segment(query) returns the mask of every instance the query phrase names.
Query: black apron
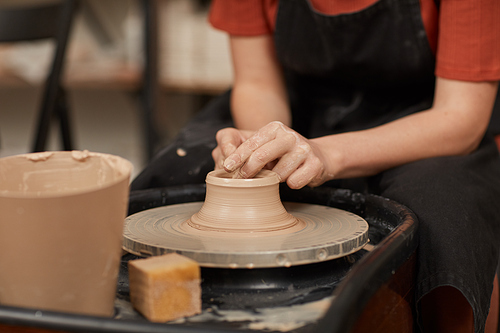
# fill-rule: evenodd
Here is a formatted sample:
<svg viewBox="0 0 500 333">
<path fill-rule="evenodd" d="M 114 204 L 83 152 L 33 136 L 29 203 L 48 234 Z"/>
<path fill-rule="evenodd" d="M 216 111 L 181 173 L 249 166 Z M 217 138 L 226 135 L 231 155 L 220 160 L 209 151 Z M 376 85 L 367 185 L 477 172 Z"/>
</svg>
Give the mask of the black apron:
<svg viewBox="0 0 500 333">
<path fill-rule="evenodd" d="M 380 0 L 369 7 L 357 12 L 338 15 L 327 15 L 317 12 L 307 0 L 286 0 L 279 3 L 275 34 L 277 54 L 286 74 L 293 114 L 293 127 L 307 137 L 311 137 L 370 128 L 407 115 L 431 107 L 434 89 L 434 57 L 431 51 L 421 16 L 419 0 Z M 461 291 L 472 306 L 475 319 L 475 332 L 483 332 L 489 305 L 493 279 L 498 261 L 498 247 L 500 210 L 497 203 L 500 193 L 500 164 L 496 147 L 490 137 L 486 138 L 476 152 L 464 157 L 447 157 L 424 160 L 388 170 L 366 180 L 370 191 L 392 199 L 406 205 L 416 213 L 421 223 L 415 309 L 419 309 L 419 301 L 427 293 L 439 286 L 450 285 Z M 356 184 L 356 190 L 363 188 Z"/>
<path fill-rule="evenodd" d="M 292 110 L 293 128 L 308 138 L 373 127 L 428 108 L 432 105 L 434 86 L 434 60 L 421 18 L 419 0 L 380 0 L 369 7 L 358 12 L 338 15 L 326 15 L 315 11 L 307 0 L 287 0 L 279 2 L 275 34 L 276 51 L 284 69 Z M 418 252 L 416 303 L 428 292 L 441 285 L 452 285 L 462 292 L 473 308 L 475 320 L 475 333 L 483 332 L 488 311 L 493 279 L 498 261 L 499 225 L 500 210 L 496 202 L 500 196 L 500 162 L 497 149 L 490 137 L 486 137 L 477 151 L 467 156 L 435 158 L 412 163 L 388 170 L 376 176 L 365 179 L 332 181 L 329 185 L 357 190 L 368 190 L 406 205 L 415 212 L 420 222 L 420 240 Z M 157 187 L 203 183 L 206 175 L 214 166 L 211 156 L 217 130 L 233 125 L 229 107 L 230 91 L 213 101 L 184 128 L 174 142 L 161 151 L 132 183 L 131 190 Z"/>
<path fill-rule="evenodd" d="M 431 51 L 420 14 L 419 0 L 381 0 L 360 12 L 330 16 L 316 12 L 307 1 L 280 1 L 275 31 L 276 51 L 285 71 L 291 99 L 294 128 L 306 137 L 313 137 L 373 127 L 431 106 L 434 88 L 434 57 Z"/>
</svg>

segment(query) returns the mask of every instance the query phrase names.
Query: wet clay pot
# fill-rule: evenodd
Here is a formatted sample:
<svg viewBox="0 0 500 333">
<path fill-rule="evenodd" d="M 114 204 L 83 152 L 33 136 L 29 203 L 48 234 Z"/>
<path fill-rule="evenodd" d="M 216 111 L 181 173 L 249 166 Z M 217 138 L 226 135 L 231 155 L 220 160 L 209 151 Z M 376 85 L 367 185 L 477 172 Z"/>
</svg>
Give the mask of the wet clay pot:
<svg viewBox="0 0 500 333">
<path fill-rule="evenodd" d="M 51 152 L 20 155 L 0 159 L 0 304 L 5 305 L 104 316 L 112 315 L 121 253 L 123 222 L 126 215 L 129 187 L 129 181 L 132 165 L 121 157 L 84 151 L 68 152 Z"/>
<path fill-rule="evenodd" d="M 264 233 L 290 233 L 303 228 L 302 222 L 287 212 L 281 202 L 279 194 L 279 180 L 275 172 L 263 170 L 252 179 L 233 179 L 232 175 L 222 170 L 209 172 L 206 178 L 206 197 L 203 205 L 199 212 L 193 215 L 187 222 L 192 228 L 208 232 L 212 231 L 217 232 L 233 233 L 235 237 L 247 237 Z"/>
</svg>

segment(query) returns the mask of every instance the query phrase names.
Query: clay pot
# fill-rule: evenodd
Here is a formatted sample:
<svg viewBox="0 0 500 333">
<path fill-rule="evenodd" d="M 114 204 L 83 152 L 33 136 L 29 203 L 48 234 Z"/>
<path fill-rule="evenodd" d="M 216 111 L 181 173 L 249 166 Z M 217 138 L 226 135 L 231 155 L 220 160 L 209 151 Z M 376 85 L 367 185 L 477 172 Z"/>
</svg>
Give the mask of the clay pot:
<svg viewBox="0 0 500 333">
<path fill-rule="evenodd" d="M 266 232 L 292 232 L 303 228 L 302 222 L 287 212 L 281 202 L 279 194 L 279 180 L 276 174 L 269 170 L 263 170 L 252 179 L 234 179 L 231 174 L 221 170 L 209 172 L 206 178 L 206 197 L 203 205 L 199 212 L 193 215 L 187 222 L 191 227 L 203 231 L 208 231 L 245 234 L 245 236 Z"/>
<path fill-rule="evenodd" d="M 121 251 L 123 224 L 127 209 L 129 180 L 132 167 L 131 163 L 119 157 L 105 154 L 76 151 L 72 152 L 53 152 L 19 155 L 0 159 L 0 304 L 6 305 L 103 316 L 112 316 Z"/>
</svg>

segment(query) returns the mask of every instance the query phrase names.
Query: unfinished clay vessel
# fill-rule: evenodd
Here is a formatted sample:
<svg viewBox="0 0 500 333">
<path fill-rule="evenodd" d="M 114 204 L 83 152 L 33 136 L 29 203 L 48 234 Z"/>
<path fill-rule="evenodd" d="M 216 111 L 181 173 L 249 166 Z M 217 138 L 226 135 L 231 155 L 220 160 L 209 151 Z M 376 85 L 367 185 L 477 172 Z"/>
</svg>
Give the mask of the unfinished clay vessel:
<svg viewBox="0 0 500 333">
<path fill-rule="evenodd" d="M 187 221 L 190 227 L 203 231 L 212 232 L 238 233 L 246 235 L 250 233 L 269 232 L 293 232 L 304 227 L 301 221 L 286 211 L 280 199 L 279 192 L 279 180 L 276 174 L 269 170 L 263 170 L 252 179 L 236 179 L 223 170 L 217 170 L 209 173 L 206 178 L 206 197 L 202 208 Z"/>
<path fill-rule="evenodd" d="M 281 203 L 279 193 L 279 179 L 273 171 L 263 171 L 251 179 L 234 179 L 232 174 L 219 170 L 208 174 L 206 178 L 206 196 L 204 202 L 189 202 L 152 208 L 134 214 L 126 218 L 124 232 L 124 249 L 139 256 L 153 256 L 176 252 L 195 260 L 203 267 L 244 268 L 288 267 L 333 259 L 355 252 L 368 242 L 368 223 L 357 215 L 333 207 L 293 202 Z"/>
<path fill-rule="evenodd" d="M 104 316 L 112 316 L 121 251 L 123 224 L 127 209 L 129 180 L 132 167 L 131 163 L 117 156 L 83 151 L 68 152 L 51 152 L 20 155 L 0 159 L 0 304 L 5 305 Z"/>
</svg>

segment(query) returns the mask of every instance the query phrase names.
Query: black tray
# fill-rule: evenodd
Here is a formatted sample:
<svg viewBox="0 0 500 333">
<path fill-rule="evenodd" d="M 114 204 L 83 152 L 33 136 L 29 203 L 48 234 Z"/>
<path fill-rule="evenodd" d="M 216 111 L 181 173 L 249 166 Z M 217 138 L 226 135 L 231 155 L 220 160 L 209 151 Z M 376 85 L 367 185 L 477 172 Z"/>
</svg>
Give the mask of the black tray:
<svg viewBox="0 0 500 333">
<path fill-rule="evenodd" d="M 317 264 L 305 265 L 288 268 L 256 269 L 251 270 L 202 268 L 202 300 L 204 309 L 235 309 L 250 310 L 265 307 L 282 307 L 306 303 L 333 296 L 329 309 L 322 318 L 295 330 L 297 332 L 325 332 L 342 333 L 349 332 L 362 313 L 367 303 L 382 285 L 387 282 L 415 251 L 417 244 L 417 220 L 411 211 L 399 204 L 378 196 L 361 194 L 346 190 L 323 187 L 313 189 L 291 190 L 282 186 L 280 193 L 282 200 L 325 205 L 347 210 L 365 218 L 370 226 L 369 232 L 370 244 L 374 246 L 371 251 L 363 250 L 343 258 Z M 149 322 L 132 309 L 129 298 L 127 261 L 137 258 L 131 254 L 123 256 L 118 282 L 114 318 L 104 318 L 28 309 L 0 306 L 0 324 L 33 327 L 71 332 L 204 332 L 247 331 L 240 323 L 217 322 L 160 324 Z M 150 208 L 173 204 L 204 200 L 205 185 L 187 185 L 177 187 L 153 189 L 132 192 L 130 196 L 129 215 Z"/>
</svg>

